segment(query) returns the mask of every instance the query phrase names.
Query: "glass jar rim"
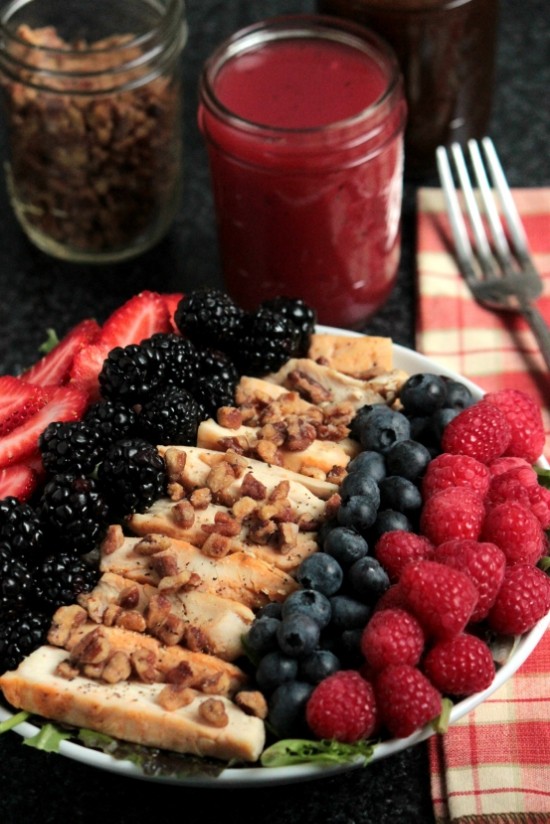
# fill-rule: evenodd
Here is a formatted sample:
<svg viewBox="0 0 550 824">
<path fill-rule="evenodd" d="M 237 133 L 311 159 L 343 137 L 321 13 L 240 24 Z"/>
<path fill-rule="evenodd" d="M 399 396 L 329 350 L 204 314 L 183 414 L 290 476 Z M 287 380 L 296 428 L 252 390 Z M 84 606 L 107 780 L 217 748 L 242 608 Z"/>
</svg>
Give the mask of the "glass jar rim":
<svg viewBox="0 0 550 824">
<path fill-rule="evenodd" d="M 320 14 L 297 13 L 272 17 L 239 30 L 221 43 L 205 62 L 200 79 L 200 95 L 205 106 L 241 130 L 275 136 L 324 133 L 328 131 L 347 130 L 364 122 L 386 107 L 398 91 L 401 84 L 401 73 L 396 55 L 390 45 L 370 29 L 352 22 Z M 299 37 L 311 40 L 327 40 L 351 46 L 378 60 L 383 59 L 388 81 L 383 94 L 370 104 L 353 115 L 327 124 L 308 127 L 294 127 L 274 126 L 253 121 L 237 114 L 219 100 L 215 91 L 215 80 L 218 73 L 229 60 L 261 44 L 289 39 Z"/>
<path fill-rule="evenodd" d="M 26 6 L 35 0 L 10 0 L 0 15 L 0 71 L 6 71 L 14 79 L 18 79 L 18 73 L 31 72 L 43 81 L 28 84 L 49 91 L 48 80 L 55 81 L 66 79 L 77 81 L 93 81 L 106 75 L 117 77 L 151 65 L 162 64 L 171 58 L 173 54 L 181 51 L 187 38 L 187 29 L 185 0 L 166 0 L 166 7 L 156 23 L 149 30 L 123 40 L 98 47 L 97 43 L 79 44 L 73 48 L 32 43 L 17 34 L 17 30 L 9 26 L 9 21 Z M 83 68 L 86 58 L 108 55 L 114 58 L 113 64 L 103 68 Z M 71 89 L 72 93 L 87 94 L 86 89 Z M 24 55 L 25 51 L 33 55 L 33 59 L 26 62 Z M 149 77 L 142 76 L 137 85 L 147 81 Z M 45 62 L 43 66 L 40 62 L 42 56 Z"/>
</svg>

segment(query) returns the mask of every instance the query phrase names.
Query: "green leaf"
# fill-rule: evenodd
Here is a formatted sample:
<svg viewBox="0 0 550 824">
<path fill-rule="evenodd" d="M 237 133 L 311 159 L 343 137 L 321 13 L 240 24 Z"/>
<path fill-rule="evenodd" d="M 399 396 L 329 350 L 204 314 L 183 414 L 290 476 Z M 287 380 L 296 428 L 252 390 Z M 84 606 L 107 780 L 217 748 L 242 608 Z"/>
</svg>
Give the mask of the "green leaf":
<svg viewBox="0 0 550 824">
<path fill-rule="evenodd" d="M 449 725 L 451 711 L 454 705 L 452 701 L 448 698 L 442 698 L 441 712 L 440 715 L 432 721 L 432 726 L 435 731 L 436 732 L 441 734 L 447 732 Z"/>
<path fill-rule="evenodd" d="M 47 337 L 45 341 L 39 346 L 39 351 L 43 354 L 47 354 L 59 343 L 59 339 L 55 330 L 51 328 L 47 328 Z"/>
<path fill-rule="evenodd" d="M 329 740 L 315 741 L 296 739 L 287 739 L 276 742 L 262 752 L 261 761 L 262 767 L 273 767 L 290 766 L 303 763 L 322 764 L 344 764 L 356 761 L 365 765 L 372 757 L 375 745 L 373 742 L 365 741 L 349 744 Z"/>
<path fill-rule="evenodd" d="M 34 748 L 48 752 L 58 753 L 61 741 L 71 738 L 73 734 L 61 730 L 53 724 L 46 723 L 35 735 L 25 739 L 23 743 Z"/>
<path fill-rule="evenodd" d="M 25 721 L 29 718 L 30 715 L 31 714 L 25 711 L 20 712 L 15 714 L 9 718 L 4 721 L 0 723 L 0 734 L 9 731 Z"/>
<path fill-rule="evenodd" d="M 550 470 L 537 466 L 533 466 L 534 469 L 538 476 L 538 480 L 541 485 L 545 487 L 550 489 Z"/>
</svg>

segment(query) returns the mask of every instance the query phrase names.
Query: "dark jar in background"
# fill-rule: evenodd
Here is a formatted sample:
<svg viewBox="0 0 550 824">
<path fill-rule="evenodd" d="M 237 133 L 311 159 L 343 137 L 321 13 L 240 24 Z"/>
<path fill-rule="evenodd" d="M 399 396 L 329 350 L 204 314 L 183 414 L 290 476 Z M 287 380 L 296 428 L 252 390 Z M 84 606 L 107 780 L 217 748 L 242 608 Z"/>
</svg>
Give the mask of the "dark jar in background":
<svg viewBox="0 0 550 824">
<path fill-rule="evenodd" d="M 406 110 L 399 69 L 393 52 L 379 37 L 349 22 L 317 15 L 289 15 L 265 21 L 240 31 L 223 43 L 206 62 L 200 82 L 199 124 L 207 146 L 216 213 L 223 276 L 227 290 L 242 307 L 252 310 L 260 301 L 282 295 L 302 298 L 316 309 L 319 322 L 344 327 L 358 327 L 386 300 L 395 282 L 400 252 L 400 225 L 403 161 L 403 134 Z"/>
<path fill-rule="evenodd" d="M 498 17 L 498 0 L 317 0 L 318 10 L 350 19 L 373 29 L 388 41 L 396 53 L 403 72 L 408 108 L 408 121 L 405 140 L 405 162 L 406 176 L 412 179 L 422 179 L 435 171 L 435 149 L 440 144 L 448 145 L 455 140 L 463 144 L 470 138 L 480 138 L 487 134 L 491 110 Z"/>
<path fill-rule="evenodd" d="M 168 230 L 178 204 L 180 191 L 182 127 L 181 54 L 187 35 L 184 0 L 49 0 L 13 0 L 2 5 L 0 13 L 0 86 L 3 98 L 6 157 L 4 165 L 9 196 L 20 225 L 37 247 L 56 257 L 77 262 L 100 263 L 133 257 L 153 245 Z"/>
</svg>

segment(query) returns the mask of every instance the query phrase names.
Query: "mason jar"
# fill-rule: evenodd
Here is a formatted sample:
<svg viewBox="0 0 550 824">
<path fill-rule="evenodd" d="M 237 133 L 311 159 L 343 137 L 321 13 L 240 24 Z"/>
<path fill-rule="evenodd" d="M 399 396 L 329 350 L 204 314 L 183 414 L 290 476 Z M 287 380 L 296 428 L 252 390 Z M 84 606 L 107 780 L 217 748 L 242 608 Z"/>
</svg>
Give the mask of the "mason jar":
<svg viewBox="0 0 550 824">
<path fill-rule="evenodd" d="M 351 23 L 317 15 L 288 15 L 254 24 L 228 38 L 206 61 L 200 83 L 199 123 L 207 147 L 215 205 L 222 270 L 227 290 L 242 307 L 253 309 L 260 301 L 282 295 L 301 298 L 315 309 L 320 323 L 357 328 L 387 300 L 395 282 L 399 259 L 404 127 L 406 109 L 398 65 L 392 50 L 373 33 Z"/>
<path fill-rule="evenodd" d="M 155 244 L 168 230 L 179 202 L 182 158 L 182 103 L 181 54 L 187 35 L 184 0 L 56 0 L 13 0 L 3 5 L 0 15 L 0 77 L 4 110 L 6 184 L 15 215 L 30 240 L 43 251 L 65 260 L 94 263 L 122 260 L 137 255 Z"/>
</svg>

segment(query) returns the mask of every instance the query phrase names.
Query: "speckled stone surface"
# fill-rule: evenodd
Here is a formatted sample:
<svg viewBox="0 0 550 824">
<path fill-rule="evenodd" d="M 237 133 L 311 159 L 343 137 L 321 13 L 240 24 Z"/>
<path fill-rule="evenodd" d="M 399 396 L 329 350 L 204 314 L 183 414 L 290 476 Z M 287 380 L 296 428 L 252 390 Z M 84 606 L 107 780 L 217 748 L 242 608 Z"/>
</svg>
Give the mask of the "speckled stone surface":
<svg viewBox="0 0 550 824">
<path fill-rule="evenodd" d="M 11 732 L 0 737 L 0 824 L 76 824 L 80 822 L 115 822 L 122 824 L 157 821 L 180 821 L 190 824 L 213 821 L 274 824 L 429 824 L 433 821 L 428 775 L 427 752 L 423 744 L 369 767 L 321 781 L 276 788 L 209 791 L 154 784 L 115 776 L 53 754 L 41 753 L 24 746 L 18 736 Z M 0 373 L 13 373 L 32 362 L 49 326 L 61 335 L 80 318 L 94 315 L 100 322 L 125 299 L 143 288 L 171 291 L 188 290 L 201 283 L 220 284 L 214 222 L 204 148 L 195 122 L 197 78 L 201 65 L 214 46 L 239 27 L 277 13 L 314 10 L 311 2 L 268 0 L 188 0 L 189 41 L 185 51 L 186 119 L 185 184 L 181 207 L 170 233 L 154 250 L 131 262 L 107 267 L 72 266 L 49 258 L 29 245 L 21 233 L 9 209 L 3 185 L 0 191 Z M 550 10 L 546 0 L 502 0 L 495 96 L 491 131 L 513 186 L 550 185 L 550 111 L 547 104 L 550 85 Z M 398 283 L 386 306 L 366 324 L 365 331 L 392 336 L 396 342 L 414 347 L 415 188 L 407 187 L 404 204 L 403 251 Z"/>
</svg>

